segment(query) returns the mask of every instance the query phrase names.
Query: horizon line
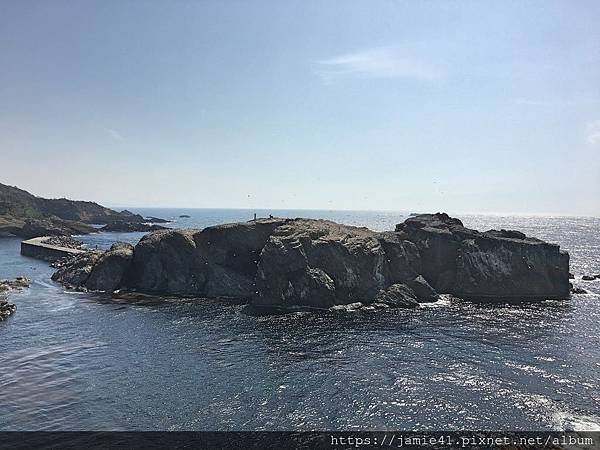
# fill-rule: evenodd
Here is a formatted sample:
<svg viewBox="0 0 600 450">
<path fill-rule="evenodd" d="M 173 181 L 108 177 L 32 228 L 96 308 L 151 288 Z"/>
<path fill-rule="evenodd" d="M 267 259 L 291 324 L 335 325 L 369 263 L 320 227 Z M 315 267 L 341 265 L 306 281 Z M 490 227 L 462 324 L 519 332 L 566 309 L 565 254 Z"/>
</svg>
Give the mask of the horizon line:
<svg viewBox="0 0 600 450">
<path fill-rule="evenodd" d="M 564 218 L 588 218 L 599 219 L 600 215 L 588 215 L 544 212 L 540 213 L 532 212 L 462 212 L 442 210 L 419 212 L 412 210 L 378 209 L 316 208 L 275 208 L 261 207 L 257 208 L 241 207 L 195 207 L 133 206 L 128 206 L 112 204 L 103 204 L 101 205 L 115 210 L 130 209 L 152 209 L 175 210 L 222 210 L 245 211 L 317 211 L 340 212 L 382 213 L 397 213 L 402 215 L 419 214 L 426 214 L 445 213 L 451 216 L 461 215 L 470 216 L 506 216 L 529 217 Z"/>
</svg>

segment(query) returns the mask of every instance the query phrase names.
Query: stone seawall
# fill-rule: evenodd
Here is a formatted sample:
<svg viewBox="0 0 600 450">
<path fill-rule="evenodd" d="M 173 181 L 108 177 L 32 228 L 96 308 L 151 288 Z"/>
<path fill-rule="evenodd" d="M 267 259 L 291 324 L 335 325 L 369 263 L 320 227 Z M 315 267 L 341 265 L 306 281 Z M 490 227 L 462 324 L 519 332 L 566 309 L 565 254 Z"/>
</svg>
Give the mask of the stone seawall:
<svg viewBox="0 0 600 450">
<path fill-rule="evenodd" d="M 27 240 L 21 242 L 21 253 L 22 255 L 51 262 L 55 261 L 63 257 L 77 255 L 85 253 L 85 250 L 71 248 L 45 243 L 44 241 L 50 237 L 45 236 L 43 237 L 38 237 Z"/>
</svg>

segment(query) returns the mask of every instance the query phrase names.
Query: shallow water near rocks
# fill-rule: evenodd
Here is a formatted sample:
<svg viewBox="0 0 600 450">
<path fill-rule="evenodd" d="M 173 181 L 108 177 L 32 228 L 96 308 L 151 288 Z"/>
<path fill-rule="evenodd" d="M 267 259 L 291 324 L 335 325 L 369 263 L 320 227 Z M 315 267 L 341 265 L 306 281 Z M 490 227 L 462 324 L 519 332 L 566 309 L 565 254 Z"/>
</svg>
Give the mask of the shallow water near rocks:
<svg viewBox="0 0 600 450">
<path fill-rule="evenodd" d="M 107 295 L 66 292 L 50 280 L 52 269 L 44 262 L 19 256 L 19 239 L 0 239 L 0 279 L 23 275 L 33 279 L 31 288 L 10 294 L 18 312 L 0 325 L 0 430 L 159 430 L 460 429 L 600 429 L 600 280 L 585 283 L 579 279 L 583 274 L 600 273 L 600 219 L 480 216 L 459 216 L 467 226 L 481 230 L 493 228 L 516 229 L 559 245 L 571 253 L 571 271 L 576 274 L 575 284 L 591 292 L 568 300 L 491 306 L 449 299 L 415 310 L 297 313 L 278 316 L 252 316 L 243 313 L 243 306 L 202 299 L 117 299 Z M 387 231 L 407 217 L 401 213 L 313 211 L 256 211 L 261 215 L 317 217 Z M 177 219 L 170 226 L 197 227 L 252 218 L 253 210 L 134 210 L 146 215 Z M 135 243 L 143 233 L 110 233 L 82 237 L 88 246 L 105 248 L 117 239 Z"/>
</svg>

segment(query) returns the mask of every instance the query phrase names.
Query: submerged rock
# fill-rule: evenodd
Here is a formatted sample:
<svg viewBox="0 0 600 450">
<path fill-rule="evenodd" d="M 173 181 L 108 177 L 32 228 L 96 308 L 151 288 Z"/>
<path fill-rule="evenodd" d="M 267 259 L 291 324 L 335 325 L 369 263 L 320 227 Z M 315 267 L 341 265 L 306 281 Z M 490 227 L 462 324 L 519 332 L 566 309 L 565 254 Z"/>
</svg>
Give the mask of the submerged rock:
<svg viewBox="0 0 600 450">
<path fill-rule="evenodd" d="M 30 286 L 31 282 L 30 278 L 22 277 L 17 277 L 13 280 L 0 280 L 0 293 L 6 292 L 12 289 L 20 289 L 25 288 Z"/>
<path fill-rule="evenodd" d="M 159 218 L 151 216 L 145 218 L 145 221 L 149 223 L 169 223 L 172 221 L 165 219 Z"/>
<path fill-rule="evenodd" d="M 571 287 L 570 292 L 573 294 L 587 294 L 588 292 L 584 289 L 580 287 L 574 286 L 575 287 Z"/>
<path fill-rule="evenodd" d="M 560 251 L 558 246 L 528 237 L 519 232 L 506 230 L 479 232 L 465 228 L 461 222 L 444 214 L 427 214 L 409 218 L 393 232 L 378 232 L 323 220 L 271 218 L 211 227 L 201 230 L 161 230 L 146 235 L 135 247 L 118 245 L 105 252 L 90 252 L 61 266 L 52 278 L 64 284 L 89 289 L 110 291 L 119 290 L 184 296 L 229 298 L 249 302 L 258 309 L 291 310 L 318 309 L 357 304 L 378 307 L 414 307 L 420 303 L 437 301 L 439 292 L 461 297 L 493 300 L 510 298 L 531 299 L 560 299 L 569 297 L 568 254 Z"/>
<path fill-rule="evenodd" d="M 144 223 L 137 222 L 115 221 L 107 224 L 99 230 L 106 232 L 148 232 L 152 231 L 163 230 L 167 228 L 160 225 Z"/>
</svg>

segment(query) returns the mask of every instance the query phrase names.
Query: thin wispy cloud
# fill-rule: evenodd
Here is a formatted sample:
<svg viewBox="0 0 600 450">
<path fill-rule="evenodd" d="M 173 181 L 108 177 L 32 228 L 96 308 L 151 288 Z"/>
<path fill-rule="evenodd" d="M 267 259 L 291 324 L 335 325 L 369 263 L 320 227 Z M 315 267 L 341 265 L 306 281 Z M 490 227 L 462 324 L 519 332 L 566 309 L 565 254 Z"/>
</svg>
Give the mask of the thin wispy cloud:
<svg viewBox="0 0 600 450">
<path fill-rule="evenodd" d="M 587 124 L 586 129 L 586 138 L 587 142 L 593 145 L 600 145 L 600 120 L 596 120 Z"/>
<path fill-rule="evenodd" d="M 538 99 L 518 98 L 513 102 L 518 105 L 531 106 L 574 106 L 590 104 L 600 104 L 600 99 L 584 99 L 564 100 Z"/>
<path fill-rule="evenodd" d="M 120 141 L 124 140 L 124 139 L 123 135 L 116 130 L 112 128 L 106 128 L 105 126 L 104 130 L 111 138 L 115 140 Z"/>
<path fill-rule="evenodd" d="M 398 47 L 380 47 L 344 54 L 316 62 L 314 71 L 325 83 L 332 83 L 337 80 L 350 77 L 363 78 L 401 78 L 431 81 L 441 78 L 442 74 L 441 70 L 426 62 L 409 54 Z"/>
</svg>

